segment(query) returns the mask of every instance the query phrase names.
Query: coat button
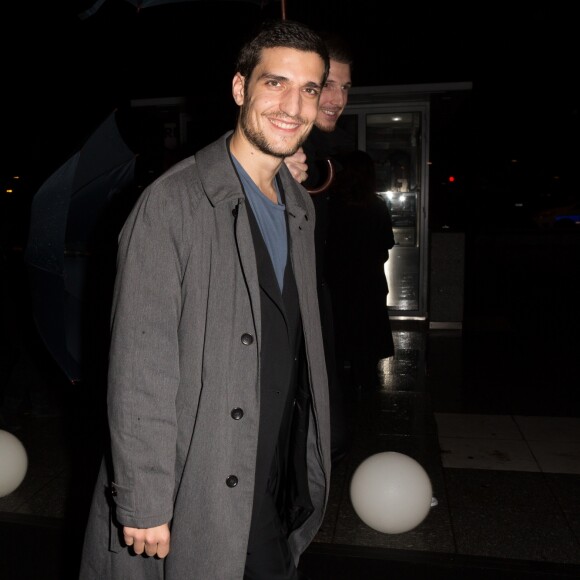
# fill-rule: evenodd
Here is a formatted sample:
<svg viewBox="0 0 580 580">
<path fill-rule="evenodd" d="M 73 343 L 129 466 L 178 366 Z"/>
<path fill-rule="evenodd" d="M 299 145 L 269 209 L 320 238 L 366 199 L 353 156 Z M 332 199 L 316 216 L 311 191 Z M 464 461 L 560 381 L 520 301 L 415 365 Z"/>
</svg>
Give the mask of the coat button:
<svg viewBox="0 0 580 580">
<path fill-rule="evenodd" d="M 233 208 L 232 213 L 232 215 L 235 219 L 238 215 L 238 208 L 237 206 Z"/>
<path fill-rule="evenodd" d="M 242 409 L 240 408 L 233 408 L 231 412 L 231 417 L 235 420 L 239 420 L 243 417 L 244 413 Z"/>
<path fill-rule="evenodd" d="M 241 337 L 241 342 L 245 345 L 250 345 L 252 344 L 254 340 L 253 336 L 247 333 L 244 333 Z"/>
<path fill-rule="evenodd" d="M 116 488 L 113 486 L 111 486 L 111 488 L 110 492 L 112 497 L 117 497 L 118 493 Z"/>
<path fill-rule="evenodd" d="M 226 480 L 226 485 L 231 488 L 232 488 L 236 487 L 238 483 L 238 479 L 237 476 L 233 475 L 230 475 Z"/>
</svg>

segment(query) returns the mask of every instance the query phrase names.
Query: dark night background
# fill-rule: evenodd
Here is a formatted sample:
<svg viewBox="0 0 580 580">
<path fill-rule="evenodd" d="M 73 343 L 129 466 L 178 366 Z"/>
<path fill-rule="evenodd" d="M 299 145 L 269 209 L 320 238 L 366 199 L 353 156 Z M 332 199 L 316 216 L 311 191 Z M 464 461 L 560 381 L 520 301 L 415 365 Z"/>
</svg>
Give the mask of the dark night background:
<svg viewBox="0 0 580 580">
<path fill-rule="evenodd" d="M 580 330 L 580 227 L 570 231 L 539 231 L 530 216 L 539 209 L 580 201 L 577 175 L 579 148 L 578 20 L 573 2 L 383 2 L 379 0 L 286 0 L 286 17 L 344 34 L 355 51 L 353 78 L 355 87 L 436 83 L 472 82 L 473 89 L 454 112 L 434 102 L 430 142 L 429 193 L 430 233 L 441 232 L 442 224 L 451 224 L 451 231 L 465 232 L 465 316 L 462 329 L 462 372 L 467 378 L 460 394 L 466 406 L 481 409 L 522 402 L 525 413 L 542 414 L 548 402 L 564 416 L 577 415 Z M 36 365 L 48 384 L 64 399 L 71 452 L 88 469 L 77 468 L 81 481 L 71 486 L 74 523 L 82 520 L 93 480 L 91 459 L 99 457 L 98 436 L 102 391 L 68 384 L 36 334 L 29 301 L 29 286 L 22 258 L 26 243 L 31 200 L 45 180 L 67 161 L 113 110 L 129 111 L 131 99 L 186 97 L 195 130 L 189 149 L 203 146 L 233 127 L 237 110 L 230 96 L 234 57 L 243 39 L 263 18 L 281 16 L 281 2 L 271 0 L 263 6 L 248 0 L 187 0 L 139 10 L 126 0 L 107 0 L 95 14 L 83 20 L 78 17 L 94 0 L 9 1 L 1 9 L 2 98 L 0 144 L 0 303 L 3 307 L 0 352 L 0 380 L 10 375 L 14 351 L 33 371 Z M 430 377 L 432 389 L 445 392 L 454 381 L 453 368 L 445 363 L 450 353 L 436 350 L 427 354 L 442 365 L 441 379 Z M 105 330 L 108 323 L 109 278 L 91 290 L 97 295 L 105 287 L 107 300 L 85 302 L 98 305 L 91 314 Z M 137 154 L 149 129 L 126 123 L 123 135 Z M 98 365 L 106 359 L 105 352 L 85 350 Z M 100 376 L 89 373 L 88 385 L 98 385 Z M 53 546 L 43 530 L 40 545 Z M 450 173 L 458 178 L 452 186 L 445 180 Z M 14 186 L 14 194 L 4 193 L 7 186 Z"/>
<path fill-rule="evenodd" d="M 334 28 L 350 40 L 355 52 L 354 86 L 472 81 L 470 124 L 455 128 L 451 119 L 444 141 L 450 157 L 457 156 L 472 177 L 469 196 L 478 197 L 478 188 L 504 184 L 497 190 L 508 196 L 577 195 L 572 186 L 578 155 L 578 112 L 576 20 L 569 4 L 560 2 L 519 4 L 511 3 L 384 3 L 373 0 L 286 0 L 286 17 L 305 22 L 316 28 Z M 82 20 L 78 15 L 92 4 L 90 0 L 79 2 L 12 3 L 3 9 L 3 83 L 2 177 L 18 173 L 41 182 L 79 147 L 85 138 L 113 108 L 125 106 L 133 98 L 186 96 L 196 115 L 208 120 L 206 135 L 199 134 L 199 146 L 232 126 L 235 112 L 229 90 L 235 52 L 249 29 L 266 16 L 281 16 L 281 2 L 271 0 L 265 7 L 245 1 L 185 1 L 137 10 L 127 0 L 107 0 L 94 15 Z M 510 167 L 511 159 L 518 159 L 517 174 Z"/>
<path fill-rule="evenodd" d="M 579 200 L 576 173 L 580 151 L 578 138 L 577 23 L 570 4 L 561 2 L 520 4 L 487 2 L 422 4 L 412 3 L 384 3 L 373 0 L 285 0 L 286 17 L 342 33 L 350 42 L 355 54 L 354 87 L 435 83 L 470 82 L 473 87 L 458 113 L 432 116 L 429 193 L 431 229 L 451 225 L 452 230 L 485 233 L 535 231 L 531 216 L 538 210 Z M 234 56 L 247 33 L 264 18 L 281 16 L 282 3 L 271 0 L 263 7 L 251 1 L 198 0 L 177 2 L 138 10 L 127 0 L 106 0 L 98 11 L 84 20 L 78 15 L 93 4 L 92 0 L 51 3 L 13 2 L 2 10 L 3 95 L 0 176 L 7 185 L 14 174 L 22 176 L 16 193 L 1 198 L 2 242 L 23 247 L 26 241 L 30 201 L 42 183 L 74 153 L 113 109 L 129 110 L 132 98 L 185 97 L 196 129 L 189 146 L 194 151 L 233 127 L 237 110 L 230 95 Z M 498 270 L 513 273 L 512 266 L 495 261 L 505 255 L 498 239 L 477 239 L 472 246 L 467 238 L 468 268 L 485 266 L 478 275 L 491 284 Z M 542 247 L 544 262 L 555 263 L 545 237 L 540 241 L 518 240 L 518 248 L 526 247 L 526 260 L 518 259 L 522 273 L 517 287 L 531 287 Z M 577 254 L 568 244 L 566 252 L 558 251 L 565 276 L 551 283 L 567 289 L 565 297 L 574 295 L 578 277 Z M 141 144 L 129 122 L 125 131 L 126 142 L 139 154 Z M 490 286 L 489 309 L 498 308 L 497 292 Z M 458 178 L 452 186 L 446 180 L 451 173 Z M 532 303 L 550 300 L 534 294 Z M 485 255 L 491 246 L 497 254 Z"/>
</svg>

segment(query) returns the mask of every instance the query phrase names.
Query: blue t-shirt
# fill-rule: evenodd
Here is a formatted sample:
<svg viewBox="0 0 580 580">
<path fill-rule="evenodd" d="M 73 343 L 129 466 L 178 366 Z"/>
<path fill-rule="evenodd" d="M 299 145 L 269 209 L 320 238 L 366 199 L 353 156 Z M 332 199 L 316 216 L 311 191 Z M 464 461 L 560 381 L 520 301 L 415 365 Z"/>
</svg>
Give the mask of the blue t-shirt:
<svg viewBox="0 0 580 580">
<path fill-rule="evenodd" d="M 238 171 L 244 190 L 270 255 L 281 293 L 283 289 L 284 275 L 288 254 L 285 212 L 286 208 L 281 202 L 281 198 L 277 183 L 275 185 L 278 199 L 278 203 L 274 203 L 265 195 L 259 189 L 237 160 L 232 156 L 235 166 Z"/>
</svg>

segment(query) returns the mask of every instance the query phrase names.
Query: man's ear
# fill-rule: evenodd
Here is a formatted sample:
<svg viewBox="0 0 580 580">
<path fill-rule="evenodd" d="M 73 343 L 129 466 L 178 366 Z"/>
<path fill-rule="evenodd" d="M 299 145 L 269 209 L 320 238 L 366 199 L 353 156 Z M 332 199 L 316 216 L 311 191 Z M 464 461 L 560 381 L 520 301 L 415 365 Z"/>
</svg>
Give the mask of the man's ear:
<svg viewBox="0 0 580 580">
<path fill-rule="evenodd" d="M 243 104 L 244 99 L 245 79 L 240 73 L 236 73 L 233 79 L 232 84 L 232 91 L 234 99 L 237 105 L 240 106 Z"/>
</svg>

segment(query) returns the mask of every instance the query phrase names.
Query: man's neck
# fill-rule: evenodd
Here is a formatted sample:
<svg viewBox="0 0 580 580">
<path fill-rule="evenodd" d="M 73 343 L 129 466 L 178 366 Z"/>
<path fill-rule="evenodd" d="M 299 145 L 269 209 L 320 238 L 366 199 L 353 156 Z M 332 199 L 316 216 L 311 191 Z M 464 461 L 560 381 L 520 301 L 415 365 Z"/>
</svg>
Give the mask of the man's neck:
<svg viewBox="0 0 580 580">
<path fill-rule="evenodd" d="M 275 203 L 278 203 L 277 193 L 275 188 L 274 179 L 283 161 L 282 159 L 265 153 L 258 149 L 249 142 L 239 129 L 236 129 L 230 141 L 230 150 L 232 154 L 248 174 L 263 194 Z"/>
</svg>

